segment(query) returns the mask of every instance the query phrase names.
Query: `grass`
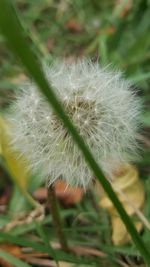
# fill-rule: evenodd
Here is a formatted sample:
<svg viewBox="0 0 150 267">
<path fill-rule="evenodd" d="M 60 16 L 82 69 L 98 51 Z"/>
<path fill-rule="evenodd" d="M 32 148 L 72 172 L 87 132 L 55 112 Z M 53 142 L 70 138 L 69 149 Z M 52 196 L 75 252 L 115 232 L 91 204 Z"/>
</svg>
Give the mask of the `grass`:
<svg viewBox="0 0 150 267">
<path fill-rule="evenodd" d="M 58 57 L 67 57 L 74 58 L 81 55 L 85 55 L 98 60 L 104 64 L 111 62 L 112 65 L 122 70 L 129 79 L 135 81 L 144 103 L 146 112 L 143 112 L 141 120 L 144 126 L 145 135 L 147 135 L 150 121 L 150 113 L 147 107 L 150 101 L 149 84 L 150 71 L 148 62 L 149 58 L 149 46 L 150 42 L 149 33 L 149 17 L 150 9 L 146 1 L 138 1 L 129 8 L 127 14 L 123 15 L 122 6 L 116 6 L 113 1 L 109 1 L 105 4 L 101 4 L 96 1 L 84 3 L 86 1 L 79 1 L 67 3 L 62 1 L 58 4 L 47 1 L 38 1 L 35 8 L 35 1 L 17 1 L 19 13 L 22 16 L 23 26 L 27 32 L 31 33 L 30 37 L 36 44 L 36 50 L 39 55 L 44 55 L 44 59 L 48 62 Z M 87 221 L 87 228 L 77 225 L 76 230 L 76 234 L 70 230 L 70 223 L 65 231 L 69 230 L 69 240 L 79 245 L 90 245 L 107 253 L 107 259 L 101 260 L 101 266 L 122 266 L 116 260 L 116 255 L 119 260 L 125 259 L 127 263 L 129 254 L 133 266 L 142 266 L 142 260 L 138 258 L 137 250 L 130 244 L 127 246 L 119 248 L 114 248 L 110 241 L 110 228 L 108 219 L 106 215 L 100 214 L 106 218 L 105 224 L 101 223 L 97 220 L 97 214 L 86 197 L 80 206 L 75 208 L 75 214 L 81 214 Z M 14 95 L 17 88 L 13 83 L 15 77 L 19 86 L 22 71 L 17 61 L 8 51 L 5 47 L 3 39 L 1 37 L 1 46 L 2 44 L 1 55 L 2 67 L 0 71 L 0 79 L 2 111 L 8 105 L 9 101 Z M 138 165 L 141 172 L 141 178 L 145 183 L 146 192 L 148 189 L 148 166 L 150 155 L 148 151 L 147 138 L 144 142 L 144 147 L 143 156 Z M 42 238 L 38 235 L 37 231 L 34 227 L 28 232 L 24 232 L 20 235 L 19 240 L 29 234 L 39 238 L 39 247 L 41 250 L 41 244 Z M 78 264 L 93 264 L 98 267 L 100 263 L 97 259 L 87 260 L 80 258 Z M 150 214 L 148 213 L 150 202 L 146 201 L 145 208 L 148 220 L 150 218 Z M 149 233 L 143 235 L 145 241 L 149 243 Z M 52 233 L 52 239 L 56 239 L 48 225 L 47 234 Z M 15 244 L 14 239 L 9 235 L 9 241 Z M 19 245 L 27 247 L 26 243 L 20 241 Z M 70 215 L 68 219 L 72 221 L 75 215 Z M 6 235 L 2 241 L 8 241 Z M 6 221 L 8 215 L 3 217 Z M 65 261 L 67 256 L 63 256 Z M 76 258 L 71 261 L 75 262 Z M 45 227 L 43 222 L 42 227 Z"/>
</svg>

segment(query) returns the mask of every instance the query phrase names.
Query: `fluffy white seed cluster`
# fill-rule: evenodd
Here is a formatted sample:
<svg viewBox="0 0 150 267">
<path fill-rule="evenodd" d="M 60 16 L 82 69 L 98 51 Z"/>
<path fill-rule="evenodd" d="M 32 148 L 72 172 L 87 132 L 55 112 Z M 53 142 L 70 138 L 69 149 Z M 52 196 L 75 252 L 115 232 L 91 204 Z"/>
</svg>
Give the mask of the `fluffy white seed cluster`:
<svg viewBox="0 0 150 267">
<path fill-rule="evenodd" d="M 137 129 L 138 125 L 139 101 L 130 89 L 130 84 L 122 78 L 120 72 L 110 71 L 108 67 L 104 68 L 100 67 L 98 63 L 92 63 L 86 60 L 82 60 L 75 63 L 69 64 L 59 62 L 49 67 L 44 67 L 46 75 L 49 81 L 63 105 L 68 115 L 91 150 L 95 158 L 106 173 L 110 175 L 112 169 L 116 168 L 121 162 L 128 161 L 130 156 L 135 154 Z M 12 127 L 11 136 L 12 144 L 14 148 L 20 151 L 20 155 L 22 155 L 29 159 L 30 167 L 33 171 L 40 172 L 41 177 L 49 179 L 49 184 L 53 183 L 56 179 L 61 177 L 70 185 L 82 186 L 86 188 L 88 184 L 92 181 L 93 175 L 79 149 L 74 142 L 68 131 L 63 125 L 45 99 L 38 91 L 34 83 L 29 83 L 23 86 L 21 91 L 11 109 L 11 115 L 8 116 Z"/>
</svg>

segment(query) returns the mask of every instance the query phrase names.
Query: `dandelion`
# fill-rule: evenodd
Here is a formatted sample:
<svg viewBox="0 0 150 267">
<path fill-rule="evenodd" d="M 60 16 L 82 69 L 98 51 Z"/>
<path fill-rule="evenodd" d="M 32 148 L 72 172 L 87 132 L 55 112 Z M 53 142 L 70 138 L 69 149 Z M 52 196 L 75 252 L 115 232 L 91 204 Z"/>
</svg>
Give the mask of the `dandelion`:
<svg viewBox="0 0 150 267">
<path fill-rule="evenodd" d="M 45 73 L 49 82 L 55 91 L 69 117 L 76 127 L 91 151 L 96 160 L 102 168 L 109 178 L 111 178 L 111 172 L 119 164 L 130 161 L 135 154 L 137 144 L 136 140 L 138 125 L 139 127 L 138 117 L 140 106 L 139 101 L 130 88 L 131 86 L 129 82 L 123 79 L 121 73 L 117 71 L 111 71 L 108 67 L 104 68 L 100 67 L 98 63 L 93 63 L 86 60 L 82 60 L 75 63 L 68 64 L 58 62 L 51 66 L 44 67 Z M 83 186 L 85 189 L 93 179 L 93 175 L 77 145 L 74 142 L 70 134 L 48 103 L 43 95 L 39 93 L 34 83 L 30 82 L 24 85 L 11 109 L 11 113 L 8 117 L 11 124 L 11 134 L 12 146 L 30 161 L 30 167 L 33 171 L 40 172 L 41 177 L 48 180 L 50 186 L 54 181 L 60 177 L 66 181 L 68 185 Z"/>
</svg>

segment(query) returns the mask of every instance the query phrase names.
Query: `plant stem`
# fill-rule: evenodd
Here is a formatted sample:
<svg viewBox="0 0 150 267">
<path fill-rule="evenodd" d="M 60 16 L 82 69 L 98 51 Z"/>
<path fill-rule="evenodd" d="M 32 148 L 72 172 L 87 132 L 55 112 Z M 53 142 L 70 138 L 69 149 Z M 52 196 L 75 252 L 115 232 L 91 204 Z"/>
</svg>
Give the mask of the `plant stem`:
<svg viewBox="0 0 150 267">
<path fill-rule="evenodd" d="M 66 237 L 63 232 L 62 227 L 63 229 L 63 223 L 60 216 L 58 203 L 55 192 L 53 184 L 48 187 L 47 193 L 48 191 L 47 198 L 48 206 L 50 211 L 52 215 L 53 221 L 55 227 L 56 233 L 60 243 L 63 250 L 68 252 L 69 250 L 67 242 Z"/>
</svg>

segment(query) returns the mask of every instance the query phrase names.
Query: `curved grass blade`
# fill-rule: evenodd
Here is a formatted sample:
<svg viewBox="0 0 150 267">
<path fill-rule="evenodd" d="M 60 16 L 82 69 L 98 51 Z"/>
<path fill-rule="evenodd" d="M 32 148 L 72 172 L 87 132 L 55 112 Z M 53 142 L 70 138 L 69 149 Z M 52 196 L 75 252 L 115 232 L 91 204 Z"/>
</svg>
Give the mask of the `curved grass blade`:
<svg viewBox="0 0 150 267">
<path fill-rule="evenodd" d="M 93 172 L 103 187 L 106 192 L 113 203 L 120 216 L 133 240 L 140 252 L 148 266 L 150 267 L 150 253 L 146 247 L 140 236 L 134 226 L 130 218 L 122 206 L 118 198 L 112 188 L 109 182 L 107 181 L 98 165 L 84 141 L 79 135 L 77 131 L 64 111 L 62 105 L 57 99 L 55 94 L 49 85 L 40 67 L 40 65 L 36 59 L 34 54 L 28 45 L 27 39 L 23 30 L 13 7 L 10 1 L 6 0 L 0 0 L 0 25 L 2 32 L 11 48 L 16 55 L 20 58 L 23 64 L 28 72 L 34 80 L 43 94 L 44 94 L 48 101 L 52 106 L 59 117 L 63 122 L 65 127 L 68 129 L 74 140 L 81 150 L 86 160 Z"/>
</svg>

